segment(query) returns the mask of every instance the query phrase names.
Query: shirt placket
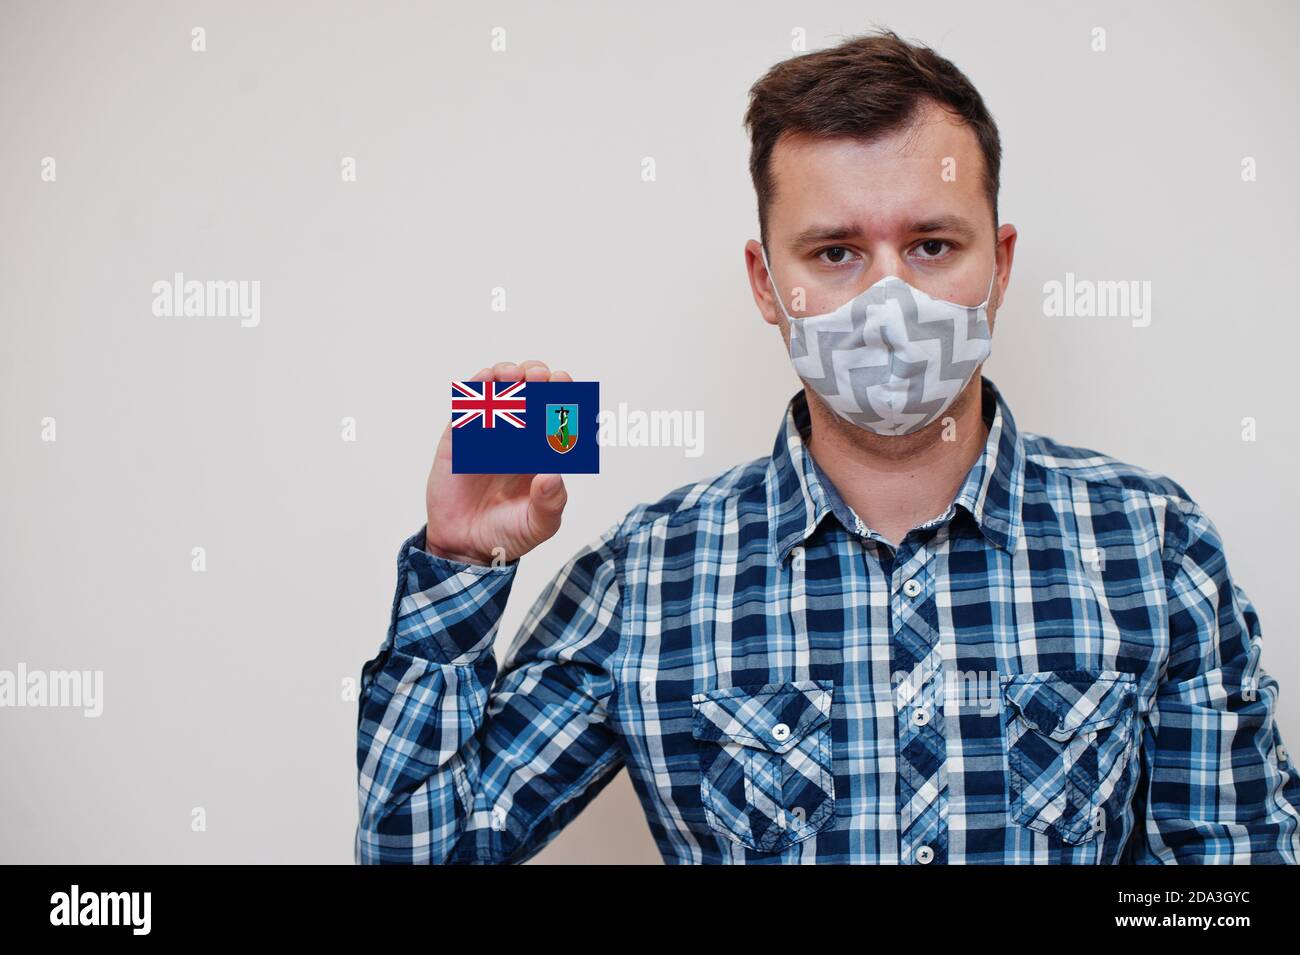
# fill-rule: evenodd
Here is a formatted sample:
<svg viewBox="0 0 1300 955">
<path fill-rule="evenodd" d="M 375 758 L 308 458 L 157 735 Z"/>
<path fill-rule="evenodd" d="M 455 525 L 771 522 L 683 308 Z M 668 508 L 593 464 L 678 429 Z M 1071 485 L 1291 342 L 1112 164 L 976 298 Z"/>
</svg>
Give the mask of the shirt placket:
<svg viewBox="0 0 1300 955">
<path fill-rule="evenodd" d="M 894 560 L 890 580 L 891 671 L 893 675 L 898 766 L 899 843 L 900 861 L 906 864 L 948 863 L 947 819 L 948 799 L 947 756 L 941 705 L 944 673 L 938 629 L 931 548 L 923 545 L 910 552 L 901 548 Z"/>
</svg>

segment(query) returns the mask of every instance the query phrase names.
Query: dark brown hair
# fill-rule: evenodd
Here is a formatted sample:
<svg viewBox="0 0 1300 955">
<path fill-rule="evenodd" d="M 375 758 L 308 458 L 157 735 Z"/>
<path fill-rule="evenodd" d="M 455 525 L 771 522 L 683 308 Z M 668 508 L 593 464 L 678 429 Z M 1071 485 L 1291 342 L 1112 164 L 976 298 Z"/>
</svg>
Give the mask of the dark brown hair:
<svg viewBox="0 0 1300 955">
<path fill-rule="evenodd" d="M 751 137 L 750 171 L 757 197 L 761 240 L 767 244 L 767 211 L 776 191 L 769 166 L 773 150 L 782 133 L 798 133 L 819 137 L 847 136 L 871 141 L 905 127 L 926 101 L 932 101 L 972 127 L 984 157 L 984 182 L 996 229 L 1001 151 L 998 129 L 972 82 L 950 62 L 925 45 L 909 43 L 889 29 L 850 39 L 835 47 L 793 57 L 775 65 L 752 86 L 745 122 Z"/>
</svg>

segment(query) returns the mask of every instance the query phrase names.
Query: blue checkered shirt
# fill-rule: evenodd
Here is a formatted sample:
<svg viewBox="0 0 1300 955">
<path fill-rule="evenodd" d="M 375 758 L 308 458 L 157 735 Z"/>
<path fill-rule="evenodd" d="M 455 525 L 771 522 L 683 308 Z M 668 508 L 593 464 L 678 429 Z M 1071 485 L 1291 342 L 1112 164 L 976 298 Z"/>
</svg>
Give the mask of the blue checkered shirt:
<svg viewBox="0 0 1300 955">
<path fill-rule="evenodd" d="M 361 863 L 518 863 L 533 857 L 625 767 L 666 863 L 1296 863 L 1300 855 L 1300 783 L 1275 722 L 1278 682 L 1262 670 L 1260 622 L 1244 591 L 1231 580 L 1217 528 L 1177 482 L 1097 453 L 1018 431 L 1003 396 L 987 377 L 982 384 L 987 443 L 947 510 L 892 545 L 855 516 L 808 454 L 809 415 L 803 391 L 791 398 L 772 453 L 637 507 L 566 562 L 533 604 L 499 668 L 492 649 L 518 562 L 476 567 L 427 554 L 423 528 L 401 546 L 390 631 L 362 672 L 358 727 L 359 817 L 354 854 Z"/>
</svg>

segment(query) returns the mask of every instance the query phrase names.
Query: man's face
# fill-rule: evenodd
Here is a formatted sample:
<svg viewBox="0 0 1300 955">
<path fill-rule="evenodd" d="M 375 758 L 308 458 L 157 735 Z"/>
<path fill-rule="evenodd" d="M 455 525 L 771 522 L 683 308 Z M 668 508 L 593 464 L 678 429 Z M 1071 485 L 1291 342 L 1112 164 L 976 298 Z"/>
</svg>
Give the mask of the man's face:
<svg viewBox="0 0 1300 955">
<path fill-rule="evenodd" d="M 998 271 L 989 306 L 990 324 L 1008 281 L 1017 231 L 1009 223 L 994 232 L 990 203 L 984 191 L 982 156 L 975 133 L 936 105 L 926 105 L 915 124 L 870 143 L 848 138 L 781 137 L 771 155 L 776 194 L 768 209 L 769 257 L 774 282 L 787 312 L 795 319 L 834 310 L 891 273 L 934 297 L 973 306 L 984 301 L 996 260 Z M 789 331 L 763 269 L 759 243 L 751 240 L 746 249 L 753 292 L 766 321 L 779 326 L 788 346 Z"/>
</svg>

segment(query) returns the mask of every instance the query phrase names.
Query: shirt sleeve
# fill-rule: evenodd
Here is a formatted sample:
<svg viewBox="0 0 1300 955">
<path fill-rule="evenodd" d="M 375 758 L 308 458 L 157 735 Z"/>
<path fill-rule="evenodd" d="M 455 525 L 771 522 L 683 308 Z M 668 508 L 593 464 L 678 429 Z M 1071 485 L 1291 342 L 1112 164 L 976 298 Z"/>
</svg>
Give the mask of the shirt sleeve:
<svg viewBox="0 0 1300 955">
<path fill-rule="evenodd" d="M 1300 855 L 1300 782 L 1275 721 L 1280 684 L 1261 667 L 1262 637 L 1259 616 L 1244 590 L 1232 580 L 1217 528 L 1195 503 L 1170 499 L 1167 517 L 1166 557 L 1169 639 L 1167 666 L 1142 734 L 1142 771 L 1135 801 L 1137 824 L 1124 861 L 1139 864 L 1224 864 L 1297 863 Z"/>
<path fill-rule="evenodd" d="M 618 581 L 619 540 L 616 525 L 574 555 L 547 585 L 526 616 L 499 672 L 493 646 L 519 561 L 492 566 L 476 566 L 431 555 L 423 549 L 424 528 L 404 543 L 398 557 L 398 581 L 388 634 L 377 655 L 362 669 L 358 721 L 359 820 L 354 849 L 357 863 L 521 863 L 536 854 L 614 778 L 623 758 L 608 719 L 616 684 L 609 664 L 618 650 L 621 631 L 621 593 Z"/>
</svg>

